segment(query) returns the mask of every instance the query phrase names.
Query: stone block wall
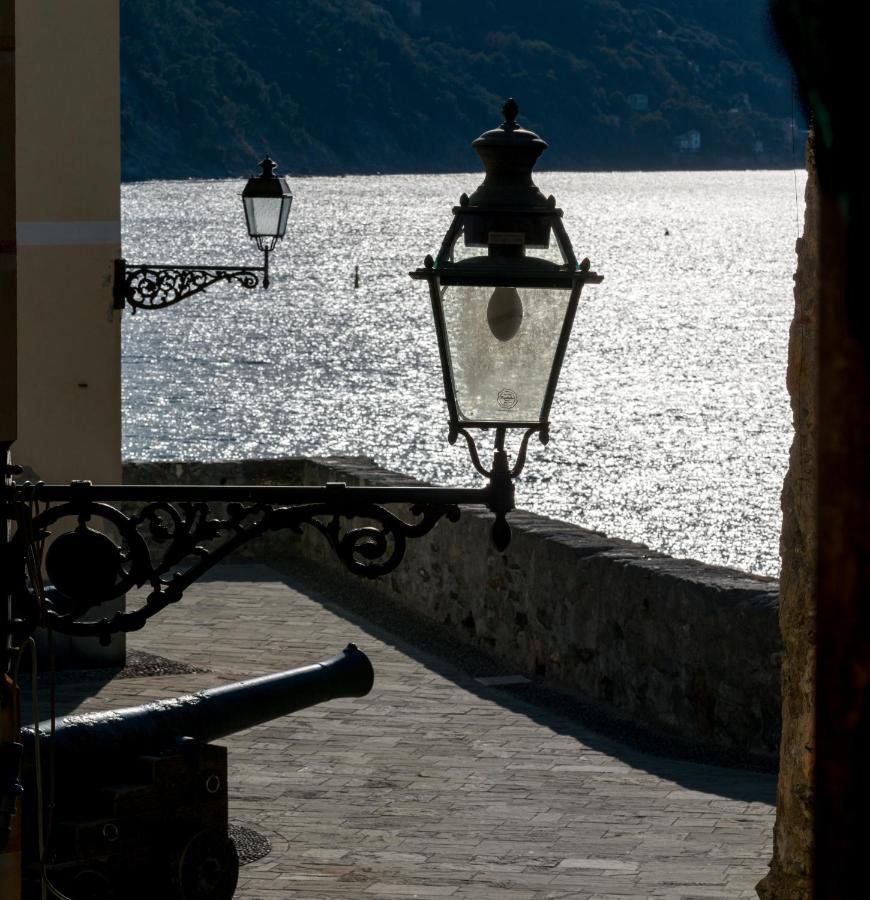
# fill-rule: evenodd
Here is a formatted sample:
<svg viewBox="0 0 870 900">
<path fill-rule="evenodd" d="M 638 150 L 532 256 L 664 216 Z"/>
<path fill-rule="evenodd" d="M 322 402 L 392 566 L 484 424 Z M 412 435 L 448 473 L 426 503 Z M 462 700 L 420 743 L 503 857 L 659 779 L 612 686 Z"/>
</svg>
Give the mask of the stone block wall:
<svg viewBox="0 0 870 900">
<path fill-rule="evenodd" d="M 523 511 L 509 515 L 514 538 L 504 555 L 494 550 L 489 537 L 492 515 L 464 508 L 459 524 L 442 522 L 425 538 L 409 541 L 405 559 L 394 572 L 372 583 L 375 589 L 417 613 L 453 629 L 462 640 L 482 648 L 516 672 L 608 706 L 618 714 L 652 728 L 729 752 L 772 760 L 777 752 L 780 730 L 778 584 L 771 579 L 666 556 L 639 545 Z M 319 484 L 329 481 L 363 484 L 416 483 L 407 476 L 386 472 L 363 458 L 326 458 L 203 463 L 127 463 L 124 475 L 127 483 Z M 277 563 L 302 555 L 330 567 L 340 566 L 322 535 L 306 528 L 300 536 L 280 532 L 251 543 L 242 553 Z"/>
<path fill-rule="evenodd" d="M 818 556 L 818 421 L 820 253 L 819 213 L 820 197 L 811 144 L 808 148 L 808 177 L 805 190 L 804 232 L 796 244 L 797 263 L 794 292 L 794 316 L 790 330 L 786 380 L 793 414 L 794 432 L 782 495 L 783 522 L 780 545 L 782 563 L 780 623 L 784 646 L 782 673 L 783 722 L 773 859 L 768 876 L 758 885 L 758 895 L 766 900 L 808 900 L 812 895 L 812 856 L 814 792 L 815 718 L 816 593 Z"/>
</svg>

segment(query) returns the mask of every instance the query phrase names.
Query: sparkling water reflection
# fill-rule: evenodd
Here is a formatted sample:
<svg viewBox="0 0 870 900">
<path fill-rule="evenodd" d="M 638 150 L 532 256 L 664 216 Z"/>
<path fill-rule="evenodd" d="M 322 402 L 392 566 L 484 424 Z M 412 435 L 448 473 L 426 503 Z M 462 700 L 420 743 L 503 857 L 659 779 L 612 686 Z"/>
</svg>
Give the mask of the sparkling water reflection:
<svg viewBox="0 0 870 900">
<path fill-rule="evenodd" d="M 537 184 L 557 197 L 579 258 L 587 255 L 606 280 L 584 294 L 552 413 L 552 443 L 534 446 L 518 489 L 518 505 L 680 555 L 772 575 L 778 574 L 779 497 L 791 436 L 791 418 L 785 384 L 787 334 L 791 316 L 796 214 L 802 219 L 804 173 L 780 172 L 720 172 L 712 173 L 539 173 Z M 476 174 L 291 179 L 295 197 L 287 237 L 273 255 L 273 285 L 267 293 L 223 286 L 164 312 L 124 316 L 124 457 L 136 459 L 220 459 L 338 453 L 370 455 L 381 464 L 447 485 L 474 483 L 464 448 L 447 446 L 439 366 L 426 292 L 406 274 L 438 247 L 457 197 L 480 182 Z M 124 253 L 131 262 L 260 264 L 244 228 L 238 181 L 132 183 L 123 187 Z M 353 289 L 354 266 L 359 265 L 361 287 Z"/>
</svg>

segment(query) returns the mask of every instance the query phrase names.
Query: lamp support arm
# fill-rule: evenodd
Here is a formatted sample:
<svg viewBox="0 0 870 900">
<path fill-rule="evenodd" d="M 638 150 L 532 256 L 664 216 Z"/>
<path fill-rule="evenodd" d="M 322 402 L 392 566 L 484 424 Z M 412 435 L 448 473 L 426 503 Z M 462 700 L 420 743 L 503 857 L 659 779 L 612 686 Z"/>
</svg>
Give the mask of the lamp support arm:
<svg viewBox="0 0 870 900">
<path fill-rule="evenodd" d="M 157 265 L 148 264 L 132 265 L 122 258 L 114 260 L 113 308 L 121 310 L 129 306 L 134 314 L 140 309 L 154 310 L 166 308 L 203 291 L 221 281 L 236 284 L 249 289 L 257 288 L 262 273 L 262 288 L 269 288 L 268 262 L 269 250 L 264 250 L 264 265 L 259 267 L 189 266 Z"/>
<path fill-rule="evenodd" d="M 442 518 L 457 522 L 461 506 L 483 507 L 497 514 L 492 533 L 495 546 L 502 551 L 511 539 L 505 516 L 513 507 L 513 483 L 507 469 L 493 473 L 487 485 L 475 488 L 413 486 L 349 486 L 341 482 L 315 486 L 232 486 L 96 485 L 83 480 L 64 485 L 5 483 L 2 496 L 2 526 L 16 527 L 4 549 L 3 569 L 13 604 L 13 634 L 18 645 L 42 623 L 67 635 L 94 635 L 107 642 L 114 633 L 141 629 L 154 614 L 181 599 L 185 590 L 219 562 L 250 541 L 267 533 L 317 531 L 327 542 L 340 561 L 353 574 L 371 579 L 391 572 L 402 562 L 408 540 L 426 535 Z M 104 617 L 91 617 L 99 605 L 138 588 L 147 589 L 146 599 L 138 608 Z M 43 593 L 39 584 L 43 570 L 49 585 Z M 42 558 L 42 547 L 50 535 L 51 541 Z"/>
</svg>

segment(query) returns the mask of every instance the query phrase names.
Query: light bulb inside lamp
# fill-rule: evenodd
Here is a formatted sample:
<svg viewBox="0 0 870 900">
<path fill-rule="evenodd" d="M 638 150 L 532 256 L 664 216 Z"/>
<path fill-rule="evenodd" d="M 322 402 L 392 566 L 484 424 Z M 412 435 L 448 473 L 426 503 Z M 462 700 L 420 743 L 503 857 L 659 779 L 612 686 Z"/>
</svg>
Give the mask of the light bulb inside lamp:
<svg viewBox="0 0 870 900">
<path fill-rule="evenodd" d="M 490 297 L 487 309 L 487 320 L 490 330 L 494 337 L 503 342 L 511 340 L 518 332 L 522 324 L 524 311 L 520 296 L 515 287 L 496 287 Z"/>
</svg>

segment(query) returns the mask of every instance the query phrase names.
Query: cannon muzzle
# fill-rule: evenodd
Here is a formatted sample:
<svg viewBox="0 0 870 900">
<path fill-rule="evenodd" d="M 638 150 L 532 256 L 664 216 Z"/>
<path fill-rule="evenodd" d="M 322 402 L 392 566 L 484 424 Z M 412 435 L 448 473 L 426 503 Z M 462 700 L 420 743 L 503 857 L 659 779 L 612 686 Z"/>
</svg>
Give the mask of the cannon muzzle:
<svg viewBox="0 0 870 900">
<path fill-rule="evenodd" d="M 320 663 L 140 706 L 102 712 L 66 716 L 56 722 L 54 751 L 58 762 L 85 757 L 91 760 L 122 755 L 137 755 L 165 750 L 186 739 L 209 742 L 262 723 L 335 698 L 364 696 L 372 687 L 374 675 L 370 660 L 354 645 L 350 643 L 340 655 Z M 33 728 L 24 728 L 22 732 L 26 755 L 33 749 L 34 733 Z M 50 723 L 39 724 L 43 742 L 47 737 Z"/>
</svg>

